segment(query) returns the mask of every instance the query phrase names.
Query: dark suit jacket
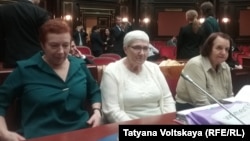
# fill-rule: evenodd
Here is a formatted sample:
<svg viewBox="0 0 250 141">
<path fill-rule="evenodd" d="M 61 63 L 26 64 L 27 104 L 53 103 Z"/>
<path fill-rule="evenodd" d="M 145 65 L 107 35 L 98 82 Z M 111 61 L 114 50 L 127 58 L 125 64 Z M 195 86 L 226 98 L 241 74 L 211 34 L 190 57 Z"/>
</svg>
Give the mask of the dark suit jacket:
<svg viewBox="0 0 250 141">
<path fill-rule="evenodd" d="M 5 41 L 5 49 L 4 55 L 5 55 L 3 59 L 5 67 L 16 67 L 16 61 L 26 59 L 30 57 L 37 52 L 41 50 L 40 43 L 38 37 L 38 29 L 45 21 L 49 19 L 49 15 L 47 11 L 35 5 L 27 0 L 18 0 L 18 3 L 9 4 L 1 6 L 0 11 L 0 24 L 2 36 Z"/>
<path fill-rule="evenodd" d="M 73 38 L 76 45 L 79 46 L 80 41 L 79 32 L 77 31 L 75 31 L 73 35 Z M 86 44 L 86 37 L 89 35 L 85 32 L 80 32 L 81 37 L 82 41 L 82 45 L 85 46 Z"/>
<path fill-rule="evenodd" d="M 114 49 L 115 53 L 116 53 L 123 57 L 125 56 L 125 54 L 123 50 L 123 39 L 125 35 L 125 32 L 119 29 L 118 26 L 114 26 L 111 31 L 111 36 L 113 37 L 114 41 Z"/>
<path fill-rule="evenodd" d="M 177 40 L 177 59 L 189 59 L 195 56 L 199 55 L 200 51 L 199 53 L 200 49 L 199 48 L 200 38 L 199 34 L 193 32 L 192 23 L 189 23 L 189 24 L 180 28 L 179 34 Z"/>
<path fill-rule="evenodd" d="M 94 56 L 98 57 L 101 53 L 102 55 L 104 43 L 99 32 L 92 32 L 91 36 L 90 34 L 91 45 L 91 49 L 94 55 Z"/>
</svg>

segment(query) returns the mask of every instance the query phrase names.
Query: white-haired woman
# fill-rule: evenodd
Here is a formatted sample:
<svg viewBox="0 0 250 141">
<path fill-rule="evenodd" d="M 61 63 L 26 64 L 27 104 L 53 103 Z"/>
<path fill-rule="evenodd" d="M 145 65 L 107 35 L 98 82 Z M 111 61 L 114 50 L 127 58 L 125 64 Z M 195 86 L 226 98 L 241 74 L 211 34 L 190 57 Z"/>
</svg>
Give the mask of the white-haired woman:
<svg viewBox="0 0 250 141">
<path fill-rule="evenodd" d="M 166 113 L 175 112 L 175 102 L 172 96 L 171 92 L 165 79 L 157 64 L 146 61 L 148 56 L 149 48 L 149 38 L 147 34 L 143 31 L 139 30 L 135 30 L 126 34 L 124 38 L 123 47 L 127 56 L 120 60 L 110 64 L 105 68 L 102 79 L 101 83 L 101 87 L 103 104 L 103 111 L 105 116 L 109 122 L 117 122 L 135 119 L 150 116 L 156 115 L 160 115 Z"/>
</svg>

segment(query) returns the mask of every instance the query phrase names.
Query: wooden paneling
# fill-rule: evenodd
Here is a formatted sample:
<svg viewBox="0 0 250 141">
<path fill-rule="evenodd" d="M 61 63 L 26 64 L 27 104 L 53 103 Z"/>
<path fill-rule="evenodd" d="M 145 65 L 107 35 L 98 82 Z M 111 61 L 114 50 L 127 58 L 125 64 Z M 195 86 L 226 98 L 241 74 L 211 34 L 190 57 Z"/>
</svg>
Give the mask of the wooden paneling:
<svg viewBox="0 0 250 141">
<path fill-rule="evenodd" d="M 158 36 L 174 36 L 178 35 L 178 34 L 180 27 L 186 24 L 187 24 L 185 16 L 185 12 L 179 11 L 166 11 L 164 12 L 159 12 L 158 15 Z"/>
<path fill-rule="evenodd" d="M 239 26 L 239 35 L 242 36 L 250 36 L 250 27 L 249 29 L 250 21 L 250 10 L 242 10 L 240 11 Z"/>
</svg>

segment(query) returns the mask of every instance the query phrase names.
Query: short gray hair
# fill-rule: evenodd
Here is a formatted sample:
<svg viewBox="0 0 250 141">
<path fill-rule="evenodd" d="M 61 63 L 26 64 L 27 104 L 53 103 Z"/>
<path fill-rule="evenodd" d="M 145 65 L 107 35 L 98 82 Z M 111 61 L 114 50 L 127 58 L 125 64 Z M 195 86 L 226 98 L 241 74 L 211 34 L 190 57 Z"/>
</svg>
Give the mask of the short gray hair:
<svg viewBox="0 0 250 141">
<path fill-rule="evenodd" d="M 126 34 L 123 41 L 123 46 L 124 48 L 127 47 L 133 43 L 134 41 L 139 40 L 145 41 L 149 43 L 149 36 L 144 31 L 140 30 L 133 30 L 135 31 L 131 31 Z"/>
</svg>

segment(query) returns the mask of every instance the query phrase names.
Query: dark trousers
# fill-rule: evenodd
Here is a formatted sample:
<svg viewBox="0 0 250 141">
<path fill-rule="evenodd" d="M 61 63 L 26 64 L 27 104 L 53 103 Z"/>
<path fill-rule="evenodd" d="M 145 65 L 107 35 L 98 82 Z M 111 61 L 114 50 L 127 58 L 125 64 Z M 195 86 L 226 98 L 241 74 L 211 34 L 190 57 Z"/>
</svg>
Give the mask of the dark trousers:
<svg viewBox="0 0 250 141">
<path fill-rule="evenodd" d="M 158 54 L 154 54 L 156 55 L 150 56 L 146 59 L 149 61 L 157 61 L 160 57 L 160 55 Z"/>
<path fill-rule="evenodd" d="M 179 111 L 188 109 L 195 108 L 194 106 L 188 103 L 184 103 L 186 104 L 176 102 L 176 111 Z"/>
</svg>

